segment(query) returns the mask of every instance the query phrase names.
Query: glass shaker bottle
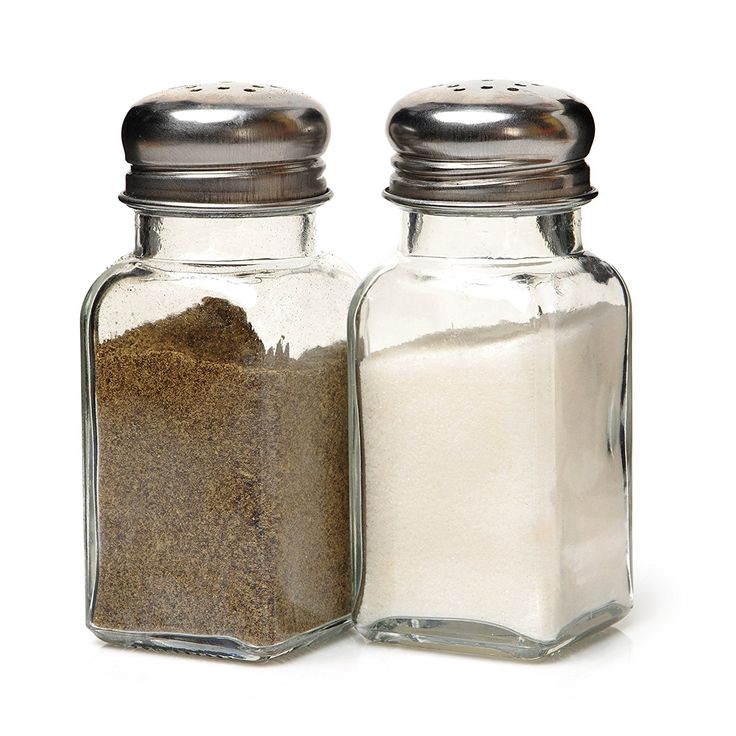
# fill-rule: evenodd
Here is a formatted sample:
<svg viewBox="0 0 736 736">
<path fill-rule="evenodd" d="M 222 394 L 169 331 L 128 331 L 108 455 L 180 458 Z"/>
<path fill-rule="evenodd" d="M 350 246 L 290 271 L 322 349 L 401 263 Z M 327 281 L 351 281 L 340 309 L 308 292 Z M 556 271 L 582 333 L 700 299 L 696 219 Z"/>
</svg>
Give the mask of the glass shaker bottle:
<svg viewBox="0 0 736 736">
<path fill-rule="evenodd" d="M 228 82 L 175 88 L 143 99 L 127 113 L 122 132 L 126 158 L 131 166 L 121 200 L 135 210 L 135 251 L 108 269 L 89 290 L 82 311 L 83 392 L 86 483 L 87 625 L 106 642 L 256 660 L 278 656 L 349 623 L 351 607 L 347 448 L 347 378 L 344 318 L 358 279 L 344 264 L 315 250 L 315 209 L 331 196 L 324 179 L 321 156 L 329 138 L 328 118 L 320 105 L 308 96 L 267 85 Z"/>
<path fill-rule="evenodd" d="M 388 134 L 395 151 L 394 172 L 385 196 L 403 209 L 401 252 L 364 282 L 351 307 L 349 344 L 351 377 L 352 487 L 357 629 L 370 640 L 538 658 L 623 618 L 632 605 L 630 562 L 630 306 L 625 284 L 614 269 L 582 247 L 579 208 L 595 196 L 585 159 L 593 142 L 594 124 L 589 108 L 568 93 L 540 85 L 501 80 L 478 80 L 431 87 L 402 98 L 389 114 Z"/>
</svg>

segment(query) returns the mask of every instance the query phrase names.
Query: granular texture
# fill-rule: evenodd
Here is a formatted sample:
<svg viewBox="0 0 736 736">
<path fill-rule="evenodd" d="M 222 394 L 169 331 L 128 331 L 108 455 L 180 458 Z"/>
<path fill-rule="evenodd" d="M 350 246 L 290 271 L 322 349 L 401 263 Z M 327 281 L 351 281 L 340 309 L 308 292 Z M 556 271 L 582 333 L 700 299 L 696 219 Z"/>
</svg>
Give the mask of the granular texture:
<svg viewBox="0 0 736 736">
<path fill-rule="evenodd" d="M 361 423 L 364 459 L 364 583 L 356 623 L 365 630 L 382 621 L 405 618 L 485 622 L 546 643 L 557 639 L 567 625 L 610 604 L 630 608 L 628 557 L 628 507 L 622 424 L 625 420 L 622 393 L 626 355 L 627 312 L 625 306 L 601 303 L 587 309 L 543 315 L 531 323 L 448 330 L 372 353 L 360 363 Z"/>
<path fill-rule="evenodd" d="M 295 361 L 282 347 L 266 352 L 243 310 L 222 299 L 208 298 L 184 312 L 131 330 L 98 346 L 95 357 L 98 434 L 98 573 L 92 623 L 104 629 L 230 637 L 257 646 L 274 644 L 349 614 L 350 604 L 347 442 L 346 356 L 344 343 L 309 351 Z"/>
</svg>

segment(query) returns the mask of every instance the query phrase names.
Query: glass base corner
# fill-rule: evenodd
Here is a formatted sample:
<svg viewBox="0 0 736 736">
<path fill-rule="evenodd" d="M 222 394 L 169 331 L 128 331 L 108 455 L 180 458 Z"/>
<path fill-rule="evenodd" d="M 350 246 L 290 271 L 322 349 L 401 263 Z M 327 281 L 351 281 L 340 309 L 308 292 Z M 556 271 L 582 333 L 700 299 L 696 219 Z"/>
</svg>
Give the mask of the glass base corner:
<svg viewBox="0 0 736 736">
<path fill-rule="evenodd" d="M 99 628 L 90 622 L 87 627 L 99 638 L 107 643 L 119 646 L 157 651 L 191 654 L 226 659 L 251 662 L 265 662 L 309 645 L 323 638 L 339 633 L 352 625 L 352 618 L 347 615 L 273 645 L 259 646 L 243 642 L 235 638 L 174 633 L 133 632 Z"/>
<path fill-rule="evenodd" d="M 370 641 L 420 647 L 461 653 L 491 655 L 527 660 L 538 660 L 554 654 L 568 646 L 619 621 L 630 611 L 632 607 L 616 603 L 611 603 L 578 618 L 563 628 L 554 640 L 543 642 L 498 625 L 473 620 L 403 617 L 383 618 L 369 625 L 356 624 L 357 632 Z"/>
</svg>

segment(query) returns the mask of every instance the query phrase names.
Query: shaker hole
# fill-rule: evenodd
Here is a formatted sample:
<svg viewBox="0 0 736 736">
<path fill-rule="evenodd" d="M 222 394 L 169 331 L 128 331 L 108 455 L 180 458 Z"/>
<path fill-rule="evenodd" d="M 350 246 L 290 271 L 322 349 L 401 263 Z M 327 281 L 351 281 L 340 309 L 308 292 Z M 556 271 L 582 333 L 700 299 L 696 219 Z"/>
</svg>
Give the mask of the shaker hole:
<svg viewBox="0 0 736 736">
<path fill-rule="evenodd" d="M 243 91 L 249 92 L 253 92 L 257 91 L 253 88 L 249 87 L 248 88 L 244 88 Z"/>
<path fill-rule="evenodd" d="M 514 84 L 518 87 L 523 87 L 527 86 L 526 84 L 522 83 L 516 83 Z"/>
<path fill-rule="evenodd" d="M 481 89 L 493 89 L 493 86 L 491 85 L 483 85 L 482 84 Z"/>
<path fill-rule="evenodd" d="M 457 87 L 453 89 L 454 92 L 463 91 L 467 90 L 466 89 L 466 88 L 461 87 Z"/>
<path fill-rule="evenodd" d="M 218 89 L 221 90 L 228 90 L 231 88 L 228 86 L 218 86 Z"/>
<path fill-rule="evenodd" d="M 191 88 L 190 92 L 198 92 L 202 91 L 202 89 L 201 87 L 197 87 L 195 88 Z"/>
<path fill-rule="evenodd" d="M 518 88 L 514 87 L 510 87 L 506 89 L 509 91 L 519 91 Z"/>
<path fill-rule="evenodd" d="M 451 84 L 446 86 L 448 86 L 448 88 L 455 88 L 459 87 L 459 84 Z"/>
</svg>

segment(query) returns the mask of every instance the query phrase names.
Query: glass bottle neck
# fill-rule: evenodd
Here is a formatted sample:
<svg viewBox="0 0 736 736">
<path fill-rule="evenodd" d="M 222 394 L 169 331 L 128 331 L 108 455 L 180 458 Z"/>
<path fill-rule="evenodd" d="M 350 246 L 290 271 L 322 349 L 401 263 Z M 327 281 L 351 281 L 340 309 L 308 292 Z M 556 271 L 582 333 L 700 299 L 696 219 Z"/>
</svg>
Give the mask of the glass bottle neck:
<svg viewBox="0 0 736 736">
<path fill-rule="evenodd" d="M 189 217 L 161 216 L 136 213 L 136 233 L 135 254 L 140 257 L 195 263 L 224 263 L 245 262 L 253 260 L 291 258 L 311 255 L 314 251 L 315 235 L 314 212 L 301 214 L 265 217 Z"/>
<path fill-rule="evenodd" d="M 505 216 L 445 216 L 424 214 L 413 210 L 404 213 L 403 231 L 401 252 L 407 255 L 458 258 L 487 258 L 512 259 L 560 256 L 582 251 L 579 210 L 550 215 L 509 217 Z"/>
</svg>

